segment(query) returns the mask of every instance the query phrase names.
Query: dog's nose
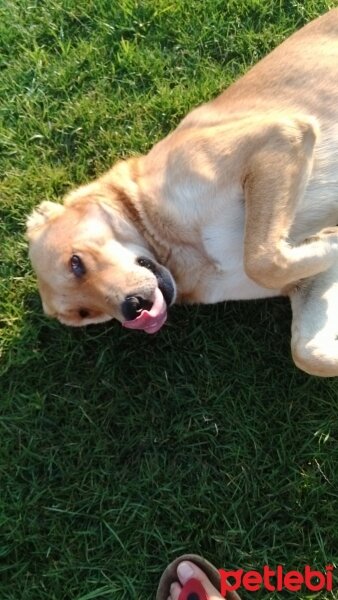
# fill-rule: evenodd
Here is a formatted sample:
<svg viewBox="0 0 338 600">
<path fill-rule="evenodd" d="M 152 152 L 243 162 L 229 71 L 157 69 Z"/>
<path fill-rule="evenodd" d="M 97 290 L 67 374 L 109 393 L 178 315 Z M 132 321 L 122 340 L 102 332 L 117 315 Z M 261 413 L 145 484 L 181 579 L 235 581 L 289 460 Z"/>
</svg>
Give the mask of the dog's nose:
<svg viewBox="0 0 338 600">
<path fill-rule="evenodd" d="M 129 296 L 122 302 L 121 309 L 122 313 L 126 320 L 132 320 L 136 318 L 143 310 L 150 310 L 153 304 L 152 302 L 143 298 L 139 296 Z"/>
</svg>

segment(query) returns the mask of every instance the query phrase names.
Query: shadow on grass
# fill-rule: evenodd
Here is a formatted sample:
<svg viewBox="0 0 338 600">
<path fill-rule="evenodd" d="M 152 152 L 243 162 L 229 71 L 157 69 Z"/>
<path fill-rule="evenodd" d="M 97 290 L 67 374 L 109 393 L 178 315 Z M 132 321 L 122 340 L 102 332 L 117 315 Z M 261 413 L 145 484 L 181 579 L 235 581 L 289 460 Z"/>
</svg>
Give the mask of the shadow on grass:
<svg viewBox="0 0 338 600">
<path fill-rule="evenodd" d="M 167 326 L 155 336 L 126 331 L 115 323 L 84 329 L 68 329 L 43 317 L 36 296 L 28 296 L 21 336 L 16 338 L 8 352 L 8 368 L 2 379 L 2 449 L 6 462 L 3 493 L 8 565 L 14 565 L 24 555 L 27 590 L 40 589 L 41 582 L 60 599 L 66 577 L 72 599 L 96 589 L 93 598 L 153 597 L 159 574 L 167 562 L 183 551 L 201 552 L 219 566 L 259 570 L 265 564 L 304 568 L 304 564 L 323 566 L 337 558 L 337 529 L 331 530 L 335 516 L 338 484 L 334 465 L 337 458 L 337 398 L 334 382 L 310 377 L 297 370 L 290 357 L 290 310 L 285 299 L 211 306 L 173 308 Z M 55 570 L 63 574 L 59 582 Z"/>
</svg>

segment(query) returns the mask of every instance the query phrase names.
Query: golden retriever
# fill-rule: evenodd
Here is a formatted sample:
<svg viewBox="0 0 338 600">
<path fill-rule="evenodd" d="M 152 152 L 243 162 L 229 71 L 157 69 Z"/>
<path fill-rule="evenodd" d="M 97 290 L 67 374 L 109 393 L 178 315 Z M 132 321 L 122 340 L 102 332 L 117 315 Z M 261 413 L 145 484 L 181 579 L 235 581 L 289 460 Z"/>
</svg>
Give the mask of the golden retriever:
<svg viewBox="0 0 338 600">
<path fill-rule="evenodd" d="M 37 274 L 44 311 L 67 325 L 80 326 L 116 318 L 126 327 L 154 333 L 166 322 L 168 307 L 175 302 L 214 303 L 231 299 L 245 299 L 289 295 L 293 307 L 292 352 L 296 364 L 308 373 L 324 376 L 338 375 L 338 182 L 338 10 L 332 10 L 294 34 L 218 97 L 191 112 L 170 135 L 155 145 L 147 155 L 121 162 L 93 182 L 69 194 L 62 204 L 44 201 L 28 219 L 27 228 L 32 264 Z"/>
</svg>

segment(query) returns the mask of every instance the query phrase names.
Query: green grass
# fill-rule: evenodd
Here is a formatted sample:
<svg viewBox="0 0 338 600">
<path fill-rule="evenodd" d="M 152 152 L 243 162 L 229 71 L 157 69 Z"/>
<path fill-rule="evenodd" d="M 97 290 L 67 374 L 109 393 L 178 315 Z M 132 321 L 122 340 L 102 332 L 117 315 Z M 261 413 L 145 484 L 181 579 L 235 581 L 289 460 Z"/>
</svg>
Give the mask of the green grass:
<svg viewBox="0 0 338 600">
<path fill-rule="evenodd" d="M 43 316 L 23 234 L 26 214 L 41 200 L 61 198 L 66 190 L 99 174 L 117 158 L 143 152 L 175 126 L 191 107 L 210 99 L 297 28 L 336 4 L 326 0 L 172 0 L 4 0 L 0 6 L 1 221 L 0 304 L 1 375 L 0 388 L 0 600 L 33 600 L 152 599 L 163 567 L 182 552 L 199 552 L 223 568 L 261 569 L 264 564 L 303 569 L 306 563 L 322 569 L 329 563 L 338 564 L 338 382 L 306 376 L 293 365 L 290 355 L 290 308 L 285 300 L 172 309 L 168 326 L 155 336 L 123 330 L 115 323 L 81 330 L 69 330 Z M 261 593 L 256 598 L 284 598 L 288 595 Z M 315 596 L 305 591 L 296 598 L 309 600 Z M 320 599 L 338 596 L 321 592 Z"/>
</svg>

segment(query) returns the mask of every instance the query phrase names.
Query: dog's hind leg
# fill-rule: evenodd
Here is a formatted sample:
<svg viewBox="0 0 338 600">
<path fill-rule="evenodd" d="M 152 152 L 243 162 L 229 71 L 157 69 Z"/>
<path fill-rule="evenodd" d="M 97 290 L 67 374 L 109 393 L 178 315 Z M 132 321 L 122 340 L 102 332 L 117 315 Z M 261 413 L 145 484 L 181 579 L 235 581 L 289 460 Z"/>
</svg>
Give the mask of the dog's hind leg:
<svg viewBox="0 0 338 600">
<path fill-rule="evenodd" d="M 326 271 L 304 281 L 290 293 L 290 298 L 293 312 L 291 348 L 294 360 L 297 366 L 309 374 L 327 377 L 338 376 L 338 263 Z"/>
</svg>

